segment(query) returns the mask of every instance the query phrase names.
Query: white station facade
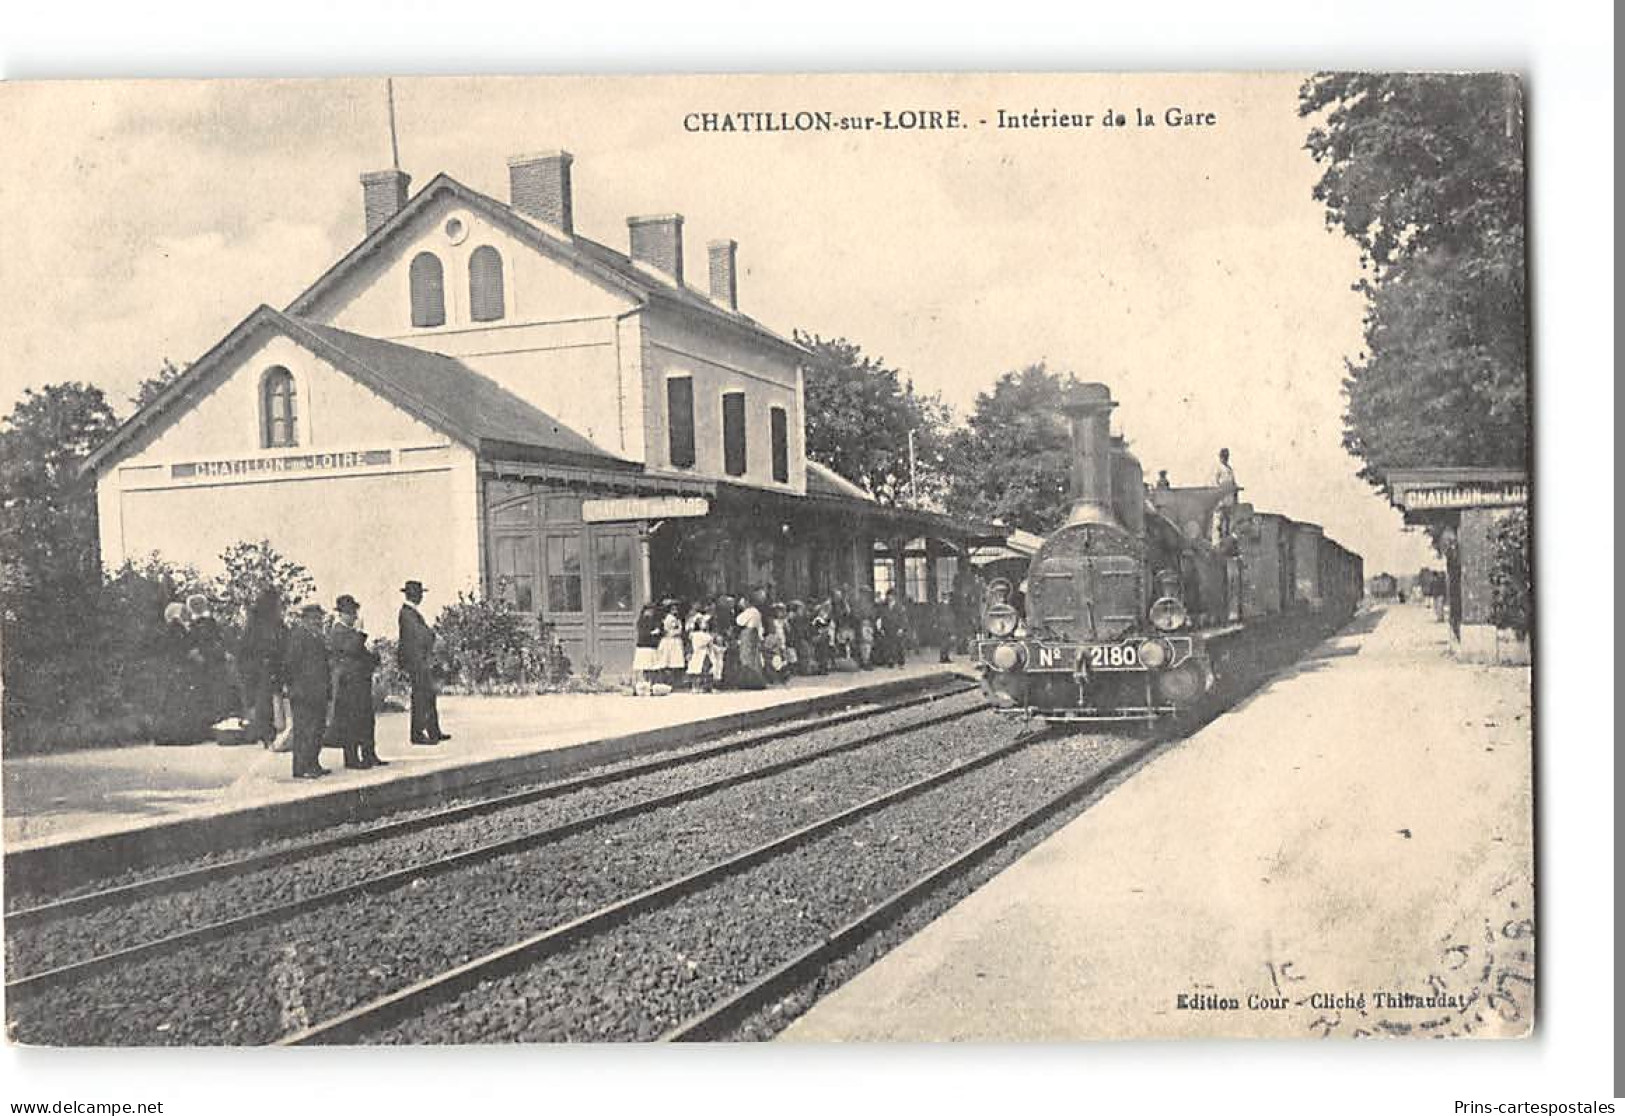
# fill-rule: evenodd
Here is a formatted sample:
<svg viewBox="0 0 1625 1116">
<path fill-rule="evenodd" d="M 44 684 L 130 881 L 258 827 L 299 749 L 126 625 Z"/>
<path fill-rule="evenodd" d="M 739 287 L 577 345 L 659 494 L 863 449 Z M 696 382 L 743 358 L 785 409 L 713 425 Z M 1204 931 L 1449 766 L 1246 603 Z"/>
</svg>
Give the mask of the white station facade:
<svg viewBox="0 0 1625 1116">
<path fill-rule="evenodd" d="M 429 586 L 431 616 L 460 592 L 502 595 L 525 615 L 553 624 L 577 660 L 619 671 L 631 659 L 633 618 L 644 600 L 771 586 L 784 598 L 874 587 L 875 571 L 920 599 L 936 599 L 970 545 L 1003 539 L 997 528 L 882 504 L 805 457 L 802 348 L 738 311 L 736 244 L 711 242 L 703 291 L 686 282 L 680 215 L 629 218 L 625 254 L 575 232 L 570 155 L 559 152 L 509 159 L 510 199 L 499 202 L 440 174 L 414 196 L 400 170 L 362 175 L 366 236 L 283 311 L 262 305 L 120 429 L 88 462 L 96 477 L 102 562 L 110 568 L 152 553 L 210 571 L 231 543 L 264 539 L 311 571 L 325 605 L 342 592 L 357 596 L 376 634 L 387 634 L 403 581 L 414 577 Z"/>
</svg>

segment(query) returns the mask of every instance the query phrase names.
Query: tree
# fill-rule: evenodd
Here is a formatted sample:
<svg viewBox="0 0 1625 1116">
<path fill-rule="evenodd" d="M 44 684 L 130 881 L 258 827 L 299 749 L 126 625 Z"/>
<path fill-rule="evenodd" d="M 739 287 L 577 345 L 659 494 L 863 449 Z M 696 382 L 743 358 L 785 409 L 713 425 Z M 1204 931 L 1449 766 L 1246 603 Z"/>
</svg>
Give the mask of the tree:
<svg viewBox="0 0 1625 1116">
<path fill-rule="evenodd" d="M 1529 563 L 1528 517 L 1526 508 L 1512 510 L 1496 524 L 1492 537 L 1492 562 L 1490 577 L 1492 594 L 1491 619 L 1498 628 L 1507 629 L 1522 637 L 1529 635 L 1533 621 L 1533 587 Z"/>
<path fill-rule="evenodd" d="M 145 407 L 161 394 L 182 375 L 185 369 L 165 357 L 158 372 L 142 381 L 131 401 L 134 408 L 138 411 Z"/>
<path fill-rule="evenodd" d="M 921 504 L 938 502 L 945 488 L 943 464 L 951 412 L 938 396 L 919 394 L 902 374 L 843 338 L 827 339 L 797 330 L 794 338 L 814 354 L 806 364 L 805 389 L 807 455 L 888 504 L 906 502 L 911 480 L 916 482 Z M 910 477 L 909 443 L 911 430 L 914 435 L 914 477 Z"/>
<path fill-rule="evenodd" d="M 73 382 L 49 385 L 37 392 L 31 389 L 0 424 L 0 551 L 8 621 L 21 622 L 29 603 L 39 604 L 47 598 L 76 595 L 99 580 L 94 480 L 80 475 L 86 456 L 116 428 L 116 421 L 101 389 Z"/>
<path fill-rule="evenodd" d="M 245 616 L 253 602 L 264 589 L 272 588 L 278 591 L 285 611 L 291 616 L 297 606 L 315 596 L 317 586 L 305 567 L 284 557 L 276 550 L 267 538 L 254 542 L 239 542 L 227 548 L 220 556 L 225 572 L 212 585 L 213 594 L 227 619 Z"/>
<path fill-rule="evenodd" d="M 950 480 L 947 503 L 956 514 L 991 519 L 1040 534 L 1048 533 L 1063 521 L 1070 505 L 1069 484 L 1072 456 L 1068 424 L 1060 409 L 1075 380 L 1071 373 L 1055 374 L 1040 363 L 1002 375 L 991 391 L 979 395 L 967 426 L 955 433 L 948 454 Z"/>
<path fill-rule="evenodd" d="M 1347 365 L 1344 445 L 1365 462 L 1360 475 L 1380 488 L 1392 468 L 1428 464 L 1521 467 L 1526 464 L 1528 403 L 1522 98 L 1517 79 L 1506 75 L 1384 74 L 1319 74 L 1300 89 L 1300 115 L 1315 119 L 1305 146 L 1324 169 L 1313 195 L 1326 205 L 1328 226 L 1342 230 L 1360 246 L 1364 275 L 1355 287 L 1367 297 L 1365 351 Z"/>
</svg>

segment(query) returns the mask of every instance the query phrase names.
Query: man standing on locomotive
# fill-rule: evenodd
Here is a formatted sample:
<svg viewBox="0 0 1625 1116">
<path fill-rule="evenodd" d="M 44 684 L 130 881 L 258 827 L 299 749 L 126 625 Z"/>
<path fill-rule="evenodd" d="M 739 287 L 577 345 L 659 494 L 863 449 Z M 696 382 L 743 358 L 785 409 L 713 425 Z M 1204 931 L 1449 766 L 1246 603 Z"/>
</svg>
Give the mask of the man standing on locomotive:
<svg viewBox="0 0 1625 1116">
<path fill-rule="evenodd" d="M 1218 452 L 1218 463 L 1213 476 L 1213 486 L 1225 490 L 1215 509 L 1214 518 L 1214 544 L 1218 545 L 1230 532 L 1232 511 L 1237 501 L 1236 496 L 1238 489 L 1234 471 L 1230 464 L 1230 451 L 1226 448 L 1221 448 Z"/>
</svg>

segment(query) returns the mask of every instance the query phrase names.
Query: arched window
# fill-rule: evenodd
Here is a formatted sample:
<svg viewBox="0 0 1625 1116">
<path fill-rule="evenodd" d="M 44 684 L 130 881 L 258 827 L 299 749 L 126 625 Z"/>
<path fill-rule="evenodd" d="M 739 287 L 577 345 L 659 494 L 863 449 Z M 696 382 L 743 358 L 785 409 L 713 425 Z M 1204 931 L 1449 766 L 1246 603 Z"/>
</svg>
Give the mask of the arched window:
<svg viewBox="0 0 1625 1116">
<path fill-rule="evenodd" d="M 290 447 L 298 445 L 296 388 L 294 378 L 287 368 L 275 365 L 264 374 L 261 387 L 262 447 L 267 448 Z"/>
<path fill-rule="evenodd" d="M 474 321 L 496 321 L 505 317 L 504 289 L 501 257 L 495 248 L 487 245 L 476 249 L 469 258 L 470 314 Z"/>
<path fill-rule="evenodd" d="M 419 254 L 412 260 L 409 271 L 412 324 L 417 327 L 426 327 L 444 325 L 446 320 L 443 267 L 438 257 L 428 251 Z"/>
</svg>

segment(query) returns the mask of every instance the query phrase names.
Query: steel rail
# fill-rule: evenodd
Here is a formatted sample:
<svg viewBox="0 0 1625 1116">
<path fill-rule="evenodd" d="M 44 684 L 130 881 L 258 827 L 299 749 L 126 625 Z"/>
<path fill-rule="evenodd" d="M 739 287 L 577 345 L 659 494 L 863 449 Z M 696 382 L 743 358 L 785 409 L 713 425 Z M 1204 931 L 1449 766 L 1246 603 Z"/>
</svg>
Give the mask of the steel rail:
<svg viewBox="0 0 1625 1116">
<path fill-rule="evenodd" d="M 922 875 L 829 934 L 825 938 L 703 1012 L 689 1018 L 661 1036 L 660 1042 L 714 1041 L 728 1037 L 750 1016 L 770 1006 L 775 1000 L 814 979 L 825 967 L 846 955 L 875 933 L 905 916 L 924 896 L 964 875 L 1015 837 L 1092 793 L 1159 747 L 1159 742 L 1145 742 L 942 865 Z"/>
<path fill-rule="evenodd" d="M 54 987 L 74 983 L 106 971 L 268 925 L 362 895 L 385 892 L 412 882 L 560 841 L 581 832 L 696 799 L 738 785 L 767 778 L 825 759 L 889 740 L 899 734 L 917 731 L 980 713 L 980 706 L 935 715 L 924 719 L 867 733 L 853 740 L 704 783 L 613 808 L 364 879 L 288 902 L 264 908 L 9 980 L 4 986 L 6 1000 L 14 1003 Z"/>
<path fill-rule="evenodd" d="M 807 717 L 732 741 L 605 772 L 599 772 L 369 827 L 365 829 L 197 867 L 8 912 L 3 917 L 6 928 L 23 927 L 120 903 L 154 897 L 364 844 L 396 837 L 486 814 L 621 781 L 752 748 L 811 731 L 844 724 L 971 692 L 975 687 L 949 685 L 885 705 L 861 707 L 810 723 Z"/>
<path fill-rule="evenodd" d="M 713 883 L 802 846 L 835 829 L 999 761 L 1031 745 L 1046 733 L 1025 733 L 1012 742 L 899 787 L 728 858 L 620 900 L 371 1001 L 329 1019 L 281 1037 L 275 1045 L 319 1045 L 348 1043 L 447 1001 L 480 984 L 514 972 L 650 910 L 673 903 Z"/>
</svg>

